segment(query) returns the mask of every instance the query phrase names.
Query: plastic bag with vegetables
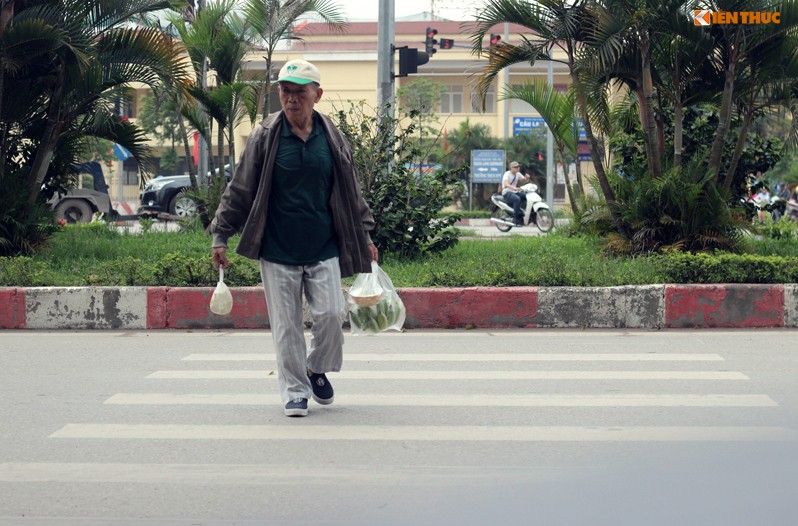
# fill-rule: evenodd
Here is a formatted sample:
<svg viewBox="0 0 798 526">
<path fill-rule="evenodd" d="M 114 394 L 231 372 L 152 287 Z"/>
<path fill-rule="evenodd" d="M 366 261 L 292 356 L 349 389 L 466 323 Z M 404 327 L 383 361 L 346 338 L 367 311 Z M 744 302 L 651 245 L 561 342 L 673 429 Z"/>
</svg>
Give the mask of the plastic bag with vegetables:
<svg viewBox="0 0 798 526">
<path fill-rule="evenodd" d="M 406 317 L 406 311 L 402 301 L 394 287 L 390 277 L 378 266 L 377 262 L 372 261 L 372 273 L 361 273 L 356 279 L 349 291 L 347 302 L 351 331 L 353 335 L 376 334 L 388 330 L 394 330 L 401 331 Z"/>
</svg>

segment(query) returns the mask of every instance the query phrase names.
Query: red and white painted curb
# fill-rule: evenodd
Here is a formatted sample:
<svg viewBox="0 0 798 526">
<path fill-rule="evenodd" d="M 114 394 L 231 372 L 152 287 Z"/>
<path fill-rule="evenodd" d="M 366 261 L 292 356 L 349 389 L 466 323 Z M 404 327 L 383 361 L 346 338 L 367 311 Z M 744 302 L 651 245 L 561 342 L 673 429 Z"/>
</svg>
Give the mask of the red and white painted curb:
<svg viewBox="0 0 798 526">
<path fill-rule="evenodd" d="M 738 284 L 711 285 L 658 285 L 609 287 L 407 288 L 398 290 L 407 310 L 405 328 L 718 328 L 798 327 L 798 284 L 760 285 Z M 37 288 L 0 288 L 0 329 L 230 329 L 269 328 L 268 313 L 262 289 L 258 287 L 233 288 L 234 306 L 232 313 L 224 317 L 210 313 L 209 302 L 214 288 L 124 287 Z M 305 321 L 310 324 L 310 317 L 306 310 Z"/>
</svg>

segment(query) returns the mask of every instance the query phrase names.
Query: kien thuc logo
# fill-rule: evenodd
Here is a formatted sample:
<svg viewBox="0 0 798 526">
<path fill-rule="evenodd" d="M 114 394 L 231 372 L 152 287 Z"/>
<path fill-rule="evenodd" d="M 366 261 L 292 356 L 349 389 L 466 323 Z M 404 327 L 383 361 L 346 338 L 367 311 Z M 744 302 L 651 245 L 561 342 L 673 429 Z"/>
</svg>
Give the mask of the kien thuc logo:
<svg viewBox="0 0 798 526">
<path fill-rule="evenodd" d="M 718 25 L 741 24 L 747 25 L 756 24 L 780 24 L 780 12 L 767 12 L 745 11 L 736 12 L 726 11 L 694 10 L 693 15 L 694 25 L 699 26 L 710 26 L 714 24 Z"/>
<path fill-rule="evenodd" d="M 708 26 L 712 24 L 712 17 L 711 19 L 712 12 L 708 10 L 694 10 L 693 15 L 694 25 L 701 26 Z"/>
</svg>

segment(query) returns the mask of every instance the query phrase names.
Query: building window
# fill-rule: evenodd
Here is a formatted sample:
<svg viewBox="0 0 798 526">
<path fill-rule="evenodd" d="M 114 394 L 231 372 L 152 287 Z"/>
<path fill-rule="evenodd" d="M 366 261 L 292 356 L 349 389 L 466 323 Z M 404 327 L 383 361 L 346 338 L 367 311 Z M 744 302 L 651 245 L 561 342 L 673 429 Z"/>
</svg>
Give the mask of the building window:
<svg viewBox="0 0 798 526">
<path fill-rule="evenodd" d="M 129 95 L 125 96 L 123 104 L 123 115 L 129 118 L 137 118 L 137 99 L 135 95 Z"/>
<path fill-rule="evenodd" d="M 444 85 L 445 89 L 441 94 L 440 113 L 444 114 L 455 113 L 463 113 L 463 104 L 464 92 L 463 85 Z"/>
<path fill-rule="evenodd" d="M 478 92 L 477 86 L 472 86 L 470 99 L 471 101 L 471 111 L 475 113 L 482 113 L 489 114 L 496 113 L 496 93 L 495 84 L 492 84 L 486 93 L 484 111 L 481 106 L 481 101 Z"/>
</svg>

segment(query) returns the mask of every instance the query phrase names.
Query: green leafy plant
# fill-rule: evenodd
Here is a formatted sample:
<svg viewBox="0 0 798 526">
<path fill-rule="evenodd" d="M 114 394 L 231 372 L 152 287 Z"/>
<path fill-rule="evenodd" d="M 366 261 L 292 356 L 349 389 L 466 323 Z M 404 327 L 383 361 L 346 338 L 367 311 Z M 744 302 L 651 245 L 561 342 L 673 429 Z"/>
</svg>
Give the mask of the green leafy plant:
<svg viewBox="0 0 798 526">
<path fill-rule="evenodd" d="M 150 267 L 143 264 L 140 259 L 129 256 L 127 257 L 104 262 L 97 268 L 95 273 L 90 274 L 86 279 L 87 284 L 91 285 L 112 286 L 142 286 L 147 285 L 152 282 L 152 271 Z"/>
<path fill-rule="evenodd" d="M 374 111 L 366 112 L 364 103 L 349 105 L 348 109 L 337 111 L 337 126 L 343 132 L 353 149 L 356 168 L 360 177 L 362 190 L 375 218 L 376 227 L 371 236 L 380 250 L 408 259 L 415 259 L 426 253 L 434 253 L 452 246 L 458 242 L 457 231 L 453 227 L 460 217 L 457 213 L 441 213 L 442 208 L 451 203 L 451 196 L 458 183 L 457 171 L 437 171 L 426 173 L 412 167 L 420 166 L 420 153 L 413 139 L 415 113 L 408 115 L 410 125 L 403 129 L 398 119 L 383 117 L 381 121 Z"/>
<path fill-rule="evenodd" d="M 13 172 L 7 172 L 0 179 L 0 185 L 3 189 L 0 199 L 0 256 L 30 255 L 46 246 L 49 240 L 62 226 L 56 222 L 52 208 L 40 198 L 33 206 L 28 206 L 24 186 L 24 179 Z"/>
<path fill-rule="evenodd" d="M 633 254 L 648 254 L 660 251 L 685 251 L 696 252 L 718 250 L 738 251 L 743 232 L 750 227 L 748 223 L 733 214 L 719 190 L 712 182 L 712 176 L 707 172 L 704 160 L 697 155 L 684 166 L 667 167 L 660 177 L 650 177 L 646 168 L 641 168 L 641 174 L 611 172 L 610 179 L 616 199 L 613 205 L 621 227 L 614 230 L 608 213 L 595 210 L 582 218 L 582 222 L 592 222 L 594 226 L 604 225 L 607 240 L 606 248 L 610 253 Z"/>
<path fill-rule="evenodd" d="M 154 264 L 153 273 L 153 279 L 158 286 L 207 286 L 218 281 L 218 276 L 212 265 L 210 257 L 194 257 L 173 251 Z"/>
<path fill-rule="evenodd" d="M 16 257 L 0 257 L 0 286 L 23 287 L 43 286 L 48 284 L 48 272 L 47 265 L 43 263 L 26 256 L 20 256 Z"/>
</svg>

